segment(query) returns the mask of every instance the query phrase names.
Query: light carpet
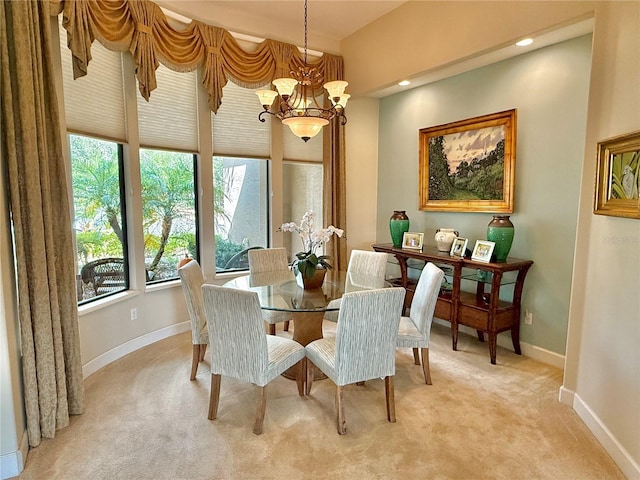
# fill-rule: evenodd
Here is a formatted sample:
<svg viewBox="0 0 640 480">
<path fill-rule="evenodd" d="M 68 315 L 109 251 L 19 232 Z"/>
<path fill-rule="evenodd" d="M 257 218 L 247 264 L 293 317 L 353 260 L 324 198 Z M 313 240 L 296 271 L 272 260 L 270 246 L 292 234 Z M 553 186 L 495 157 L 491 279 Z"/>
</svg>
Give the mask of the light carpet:
<svg viewBox="0 0 640 480">
<path fill-rule="evenodd" d="M 563 371 L 498 347 L 497 366 L 489 363 L 488 345 L 468 335 L 460 334 L 458 351 L 451 350 L 450 329 L 434 324 L 430 352 L 433 386 L 424 385 L 421 367 L 414 365 L 411 349 L 397 351 L 395 390 L 397 423 L 387 423 L 383 380 L 367 381 L 364 387 L 348 386 L 344 394 L 347 435 L 339 436 L 336 431 L 334 403 L 335 385 L 329 380 L 314 382 L 310 397 L 299 397 L 295 382 L 279 377 L 267 387 L 267 406 L 263 435 L 257 436 L 251 432 L 257 397 L 254 386 L 223 377 L 217 421 L 207 420 L 210 379 L 208 357 L 200 364 L 196 381 L 189 381 L 191 358 L 191 333 L 182 334 L 155 343 L 118 360 L 86 379 L 86 413 L 72 418 L 70 426 L 29 452 L 25 469 L 18 479 L 357 479 L 625 479 L 622 473 L 573 410 L 557 401 Z M 335 325 L 325 321 L 328 336 Z"/>
</svg>

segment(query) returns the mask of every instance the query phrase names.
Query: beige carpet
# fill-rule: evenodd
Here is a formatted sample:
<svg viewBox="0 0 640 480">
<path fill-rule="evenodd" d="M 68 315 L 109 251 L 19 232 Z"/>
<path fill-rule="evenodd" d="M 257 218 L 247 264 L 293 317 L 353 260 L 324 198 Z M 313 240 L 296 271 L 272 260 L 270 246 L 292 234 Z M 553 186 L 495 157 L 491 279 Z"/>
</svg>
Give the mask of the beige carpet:
<svg viewBox="0 0 640 480">
<path fill-rule="evenodd" d="M 350 386 L 345 393 L 347 436 L 336 435 L 334 408 L 334 385 L 328 380 L 314 382 L 310 398 L 298 397 L 295 382 L 279 377 L 267 389 L 267 408 L 263 436 L 254 436 L 251 430 L 255 404 L 255 387 L 223 377 L 218 420 L 206 420 L 210 379 L 207 356 L 194 382 L 189 381 L 191 354 L 190 334 L 183 334 L 155 343 L 109 365 L 86 380 L 87 412 L 72 419 L 71 425 L 30 452 L 21 479 L 389 479 L 624 479 L 622 473 L 573 411 L 556 400 L 563 372 L 498 347 L 497 365 L 490 365 L 487 344 L 461 333 L 458 352 L 451 351 L 449 329 L 434 324 L 431 351 L 432 387 L 424 384 L 420 367 L 413 365 L 411 350 L 398 351 L 395 381 L 397 424 L 386 422 L 383 380 L 369 381 L 364 387 Z"/>
</svg>

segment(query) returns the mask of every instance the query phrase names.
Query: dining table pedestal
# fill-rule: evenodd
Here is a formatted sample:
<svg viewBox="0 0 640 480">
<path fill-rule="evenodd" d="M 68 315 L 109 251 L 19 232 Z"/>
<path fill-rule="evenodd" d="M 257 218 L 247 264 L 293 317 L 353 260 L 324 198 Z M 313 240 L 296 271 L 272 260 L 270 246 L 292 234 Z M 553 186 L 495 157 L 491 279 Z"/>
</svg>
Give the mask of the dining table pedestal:
<svg viewBox="0 0 640 480">
<path fill-rule="evenodd" d="M 325 312 L 301 312 L 293 312 L 293 340 L 305 346 L 315 340 L 323 338 L 322 324 Z M 286 378 L 295 380 L 297 375 L 298 366 L 293 366 L 282 374 Z M 317 366 L 314 370 L 314 380 L 320 380 L 328 378 Z"/>
</svg>

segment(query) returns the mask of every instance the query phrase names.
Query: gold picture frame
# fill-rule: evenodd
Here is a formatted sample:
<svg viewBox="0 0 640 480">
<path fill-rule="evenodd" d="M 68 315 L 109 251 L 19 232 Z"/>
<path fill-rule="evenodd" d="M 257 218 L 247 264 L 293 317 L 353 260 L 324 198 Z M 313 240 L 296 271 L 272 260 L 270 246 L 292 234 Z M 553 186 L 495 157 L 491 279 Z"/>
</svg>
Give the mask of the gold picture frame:
<svg viewBox="0 0 640 480">
<path fill-rule="evenodd" d="M 636 131 L 597 142 L 597 161 L 593 214 L 640 219 L 640 131 Z"/>
<path fill-rule="evenodd" d="M 438 126 L 420 129 L 419 134 L 419 209 L 425 211 L 514 213 L 514 197 L 517 109 L 505 111 L 454 122 Z"/>
</svg>

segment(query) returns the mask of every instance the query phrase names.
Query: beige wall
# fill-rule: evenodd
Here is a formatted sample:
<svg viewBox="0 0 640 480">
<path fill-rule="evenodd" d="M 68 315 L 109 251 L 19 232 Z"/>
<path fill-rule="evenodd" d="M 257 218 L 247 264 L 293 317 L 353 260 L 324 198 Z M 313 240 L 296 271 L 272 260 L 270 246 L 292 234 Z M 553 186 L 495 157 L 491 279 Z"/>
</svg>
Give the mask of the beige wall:
<svg viewBox="0 0 640 480">
<path fill-rule="evenodd" d="M 499 48 L 518 38 L 594 14 L 596 21 L 589 92 L 585 147 L 580 193 L 566 356 L 564 385 L 561 392 L 561 400 L 572 405 L 629 478 L 640 478 L 640 419 L 637 406 L 640 402 L 640 303 L 637 284 L 640 278 L 639 254 L 640 222 L 636 220 L 594 216 L 592 210 L 595 144 L 597 140 L 640 129 L 640 2 L 410 2 L 343 41 L 342 50 L 353 96 L 388 86 L 399 80 L 463 60 L 470 55 Z M 348 176 L 346 185 L 350 200 L 369 196 L 369 187 Z M 358 156 L 364 147 L 351 144 L 348 136 L 348 154 Z M 377 159 L 372 156 L 369 168 L 377 169 Z M 371 138 L 378 138 L 378 129 L 371 127 Z M 357 208 L 351 200 L 346 209 Z"/>
<path fill-rule="evenodd" d="M 591 17 L 596 3 L 575 1 L 566 2 L 554 1 L 533 2 L 523 1 L 409 1 L 390 13 L 363 28 L 341 43 L 341 52 L 344 58 L 346 75 L 352 97 L 367 94 L 374 90 L 394 84 L 403 79 L 446 66 L 459 61 L 509 45 L 524 36 L 546 31 L 555 26 L 561 25 L 578 18 Z"/>
<path fill-rule="evenodd" d="M 619 465 L 635 463 L 635 477 L 629 467 L 625 471 L 629 478 L 640 478 L 640 331 L 640 298 L 638 286 L 640 279 L 640 220 L 592 215 L 594 174 L 596 167 L 595 147 L 598 141 L 632 131 L 640 130 L 640 2 L 612 2 L 599 5 L 596 14 L 586 142 L 572 291 L 563 395 L 563 400 L 573 405 L 581 416 L 599 435 L 599 439 L 606 445 L 609 440 L 605 427 L 625 449 L 628 455 L 613 455 Z"/>
</svg>

